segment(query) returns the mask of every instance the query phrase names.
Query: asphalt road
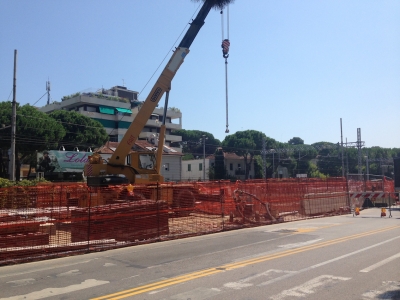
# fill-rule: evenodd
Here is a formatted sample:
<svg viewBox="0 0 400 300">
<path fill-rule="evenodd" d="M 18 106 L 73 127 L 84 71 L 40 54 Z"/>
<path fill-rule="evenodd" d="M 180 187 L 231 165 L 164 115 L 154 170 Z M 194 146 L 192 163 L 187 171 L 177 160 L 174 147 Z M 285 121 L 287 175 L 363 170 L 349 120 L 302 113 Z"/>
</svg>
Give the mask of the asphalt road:
<svg viewBox="0 0 400 300">
<path fill-rule="evenodd" d="M 398 208 L 392 211 L 392 217 L 381 218 L 379 209 L 361 210 L 361 215 L 356 217 L 349 215 L 323 218 L 252 228 L 159 243 L 138 246 L 97 253 L 12 266 L 0 267 L 0 300 L 39 299 L 157 299 L 195 300 L 210 299 L 400 299 L 400 212 Z"/>
</svg>

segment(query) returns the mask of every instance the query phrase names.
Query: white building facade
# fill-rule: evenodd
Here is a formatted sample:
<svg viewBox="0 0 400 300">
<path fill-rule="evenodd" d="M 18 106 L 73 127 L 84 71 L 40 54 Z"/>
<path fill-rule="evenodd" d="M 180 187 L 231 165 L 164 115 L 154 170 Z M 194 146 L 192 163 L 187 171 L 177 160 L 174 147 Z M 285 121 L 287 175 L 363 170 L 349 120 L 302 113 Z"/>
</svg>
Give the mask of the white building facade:
<svg viewBox="0 0 400 300">
<path fill-rule="evenodd" d="M 203 159 L 186 160 L 182 160 L 181 165 L 182 163 L 182 172 L 181 170 L 182 181 L 203 181 L 203 175 L 205 175 L 205 182 L 209 180 L 209 174 L 210 166 L 213 166 L 213 160 L 209 158 L 206 158 L 204 163 Z M 204 167 L 205 169 L 205 174 L 203 172 Z"/>
<path fill-rule="evenodd" d="M 104 127 L 111 140 L 109 141 L 120 142 L 140 109 L 142 102 L 138 100 L 138 92 L 133 91 L 121 86 L 116 86 L 108 90 L 102 89 L 94 93 L 79 93 L 69 96 L 63 97 L 62 102 L 54 102 L 43 107 L 39 108 L 39 110 L 46 113 L 50 113 L 56 110 L 61 110 L 75 111 L 100 122 Z M 173 109 L 168 109 L 166 113 L 166 118 L 165 123 L 166 127 L 165 144 L 167 146 L 174 142 L 182 142 L 182 136 L 171 135 L 171 131 L 175 129 L 182 129 L 182 114 L 179 110 Z M 149 139 L 157 135 L 164 116 L 164 108 L 158 106 L 153 112 L 139 136 L 139 139 Z M 181 148 L 172 148 L 177 151 L 181 151 Z"/>
</svg>

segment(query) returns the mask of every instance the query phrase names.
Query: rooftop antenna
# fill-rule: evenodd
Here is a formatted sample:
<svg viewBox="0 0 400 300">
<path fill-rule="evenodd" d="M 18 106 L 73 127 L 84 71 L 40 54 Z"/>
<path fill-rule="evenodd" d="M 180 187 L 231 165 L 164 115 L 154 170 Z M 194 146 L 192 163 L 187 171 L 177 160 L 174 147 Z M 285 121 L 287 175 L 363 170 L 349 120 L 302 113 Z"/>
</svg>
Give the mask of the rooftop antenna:
<svg viewBox="0 0 400 300">
<path fill-rule="evenodd" d="M 50 103 L 50 81 L 46 81 L 46 88 L 48 97 L 47 101 L 47 105 L 51 104 Z"/>
<path fill-rule="evenodd" d="M 125 86 L 124 79 L 122 79 L 123 85 L 124 86 Z"/>
</svg>

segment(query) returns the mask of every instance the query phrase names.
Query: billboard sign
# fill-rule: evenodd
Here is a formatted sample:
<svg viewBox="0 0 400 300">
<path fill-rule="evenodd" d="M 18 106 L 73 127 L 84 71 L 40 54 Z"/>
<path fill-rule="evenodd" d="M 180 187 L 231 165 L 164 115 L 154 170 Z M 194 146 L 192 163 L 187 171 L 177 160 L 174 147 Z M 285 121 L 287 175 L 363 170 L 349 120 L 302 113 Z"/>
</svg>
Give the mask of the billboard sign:
<svg viewBox="0 0 400 300">
<path fill-rule="evenodd" d="M 79 173 L 83 172 L 84 165 L 88 161 L 89 157 L 92 153 L 88 152 L 65 151 L 49 150 L 42 153 L 37 153 L 37 172 L 79 172 Z"/>
</svg>

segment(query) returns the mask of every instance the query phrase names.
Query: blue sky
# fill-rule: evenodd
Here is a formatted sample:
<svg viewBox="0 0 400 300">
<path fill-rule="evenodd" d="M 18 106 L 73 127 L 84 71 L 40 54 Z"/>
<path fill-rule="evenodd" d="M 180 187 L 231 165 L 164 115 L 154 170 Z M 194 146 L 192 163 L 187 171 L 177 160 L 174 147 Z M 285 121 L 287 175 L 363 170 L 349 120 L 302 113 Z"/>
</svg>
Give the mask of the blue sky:
<svg viewBox="0 0 400 300">
<path fill-rule="evenodd" d="M 388 148 L 400 148 L 400 0 L 340 0 L 302 1 L 236 0 L 229 8 L 229 37 L 231 45 L 228 61 L 229 125 L 230 133 L 250 129 L 257 130 L 281 142 L 287 142 L 293 137 L 300 137 L 308 144 L 324 141 L 335 143 L 340 142 L 340 117 L 343 124 L 343 138 L 354 143 L 357 139 L 357 128 L 361 128 L 361 135 L 366 147 L 378 146 Z M 18 0 L 14 1 L 0 0 L 0 101 L 12 100 L 14 48 L 18 50 L 17 73 L 17 103 L 41 106 L 46 104 L 45 88 L 47 79 L 51 82 L 51 101 L 60 101 L 64 95 L 121 85 L 141 93 L 139 99 L 144 100 L 162 69 L 171 55 L 171 49 L 179 43 L 181 33 L 199 7 L 199 3 L 188 0 L 126 0 L 110 1 L 100 0 L 38 1 Z M 198 36 L 191 47 L 191 51 L 172 82 L 169 106 L 179 108 L 183 114 L 183 128 L 189 130 L 201 130 L 212 133 L 216 139 L 224 140 L 226 123 L 225 66 L 220 47 L 222 38 L 220 11 L 212 10 Z M 150 78 L 160 64 L 161 68 Z"/>
</svg>

